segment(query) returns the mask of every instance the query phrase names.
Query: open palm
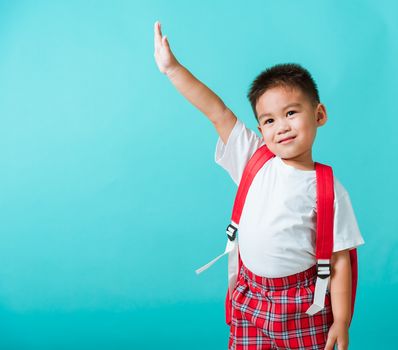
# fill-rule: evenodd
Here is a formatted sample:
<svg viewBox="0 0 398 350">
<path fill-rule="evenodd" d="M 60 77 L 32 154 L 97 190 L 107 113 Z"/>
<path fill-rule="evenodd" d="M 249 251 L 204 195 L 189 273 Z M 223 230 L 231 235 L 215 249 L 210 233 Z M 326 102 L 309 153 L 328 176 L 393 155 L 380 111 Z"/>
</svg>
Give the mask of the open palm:
<svg viewBox="0 0 398 350">
<path fill-rule="evenodd" d="M 167 74 L 178 64 L 178 62 L 172 52 L 168 41 L 167 36 L 162 36 L 160 21 L 156 21 L 154 25 L 154 54 L 155 60 L 159 69 L 162 73 Z"/>
</svg>

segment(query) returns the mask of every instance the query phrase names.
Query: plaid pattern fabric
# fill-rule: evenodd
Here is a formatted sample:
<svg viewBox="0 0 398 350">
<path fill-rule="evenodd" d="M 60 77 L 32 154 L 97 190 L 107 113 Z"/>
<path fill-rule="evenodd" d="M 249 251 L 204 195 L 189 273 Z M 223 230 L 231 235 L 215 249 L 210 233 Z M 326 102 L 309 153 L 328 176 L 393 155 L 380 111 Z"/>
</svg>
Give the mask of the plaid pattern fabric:
<svg viewBox="0 0 398 350">
<path fill-rule="evenodd" d="M 265 278 L 254 274 L 242 265 L 237 283 L 232 295 L 232 317 L 228 349 L 233 350 L 297 349 L 308 350 L 325 349 L 328 331 L 333 321 L 333 317 L 330 300 L 330 292 L 327 291 L 324 309 L 312 316 L 308 316 L 305 312 L 312 303 L 314 293 L 316 277 L 316 265 L 307 270 L 297 274 L 280 278 Z"/>
</svg>

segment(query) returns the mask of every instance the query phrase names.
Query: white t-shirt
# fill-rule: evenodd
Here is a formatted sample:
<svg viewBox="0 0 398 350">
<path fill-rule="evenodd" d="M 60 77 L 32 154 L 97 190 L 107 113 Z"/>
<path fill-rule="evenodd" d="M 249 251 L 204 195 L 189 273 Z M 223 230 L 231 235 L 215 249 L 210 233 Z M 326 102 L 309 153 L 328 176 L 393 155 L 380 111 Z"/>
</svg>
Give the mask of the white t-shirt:
<svg viewBox="0 0 398 350">
<path fill-rule="evenodd" d="M 286 276 L 306 270 L 316 263 L 315 252 L 316 224 L 316 170 L 301 170 L 286 164 L 280 157 L 276 156 L 267 162 L 257 173 L 248 192 L 239 225 L 239 249 L 242 260 L 249 270 L 260 276 L 271 277 L 279 277 Z M 247 162 L 253 154 L 265 142 L 254 132 L 248 128 L 238 119 L 225 146 L 220 137 L 216 144 L 215 161 L 227 171 L 234 181 L 238 185 Z M 356 247 L 364 243 L 355 216 L 348 193 L 339 181 L 334 177 L 334 251 L 338 251 Z"/>
</svg>

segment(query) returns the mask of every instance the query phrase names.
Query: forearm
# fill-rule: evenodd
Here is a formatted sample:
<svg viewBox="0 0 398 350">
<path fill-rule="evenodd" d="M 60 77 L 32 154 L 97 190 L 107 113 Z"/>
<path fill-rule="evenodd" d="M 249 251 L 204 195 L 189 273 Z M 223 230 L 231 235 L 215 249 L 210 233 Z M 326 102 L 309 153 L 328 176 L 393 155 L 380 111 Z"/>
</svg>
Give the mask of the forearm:
<svg viewBox="0 0 398 350">
<path fill-rule="evenodd" d="M 214 123 L 216 123 L 223 115 L 227 108 L 221 99 L 210 89 L 190 73 L 189 70 L 180 64 L 178 64 L 166 74 L 178 91 Z"/>
<path fill-rule="evenodd" d="M 339 252 L 333 254 L 332 261 L 332 268 L 331 285 L 330 289 L 331 293 L 331 299 L 334 322 L 342 323 L 349 326 L 351 318 L 351 290 L 352 286 L 350 257 L 348 250 Z"/>
</svg>

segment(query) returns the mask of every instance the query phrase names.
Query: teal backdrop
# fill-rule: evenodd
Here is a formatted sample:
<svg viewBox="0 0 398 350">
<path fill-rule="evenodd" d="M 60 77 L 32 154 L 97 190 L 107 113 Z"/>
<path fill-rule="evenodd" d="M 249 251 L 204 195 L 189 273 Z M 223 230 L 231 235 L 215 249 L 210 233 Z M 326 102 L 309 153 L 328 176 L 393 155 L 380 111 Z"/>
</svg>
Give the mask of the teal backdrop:
<svg viewBox="0 0 398 350">
<path fill-rule="evenodd" d="M 225 259 L 199 277 L 193 271 L 222 251 L 236 187 L 227 173 L 213 162 L 217 133 L 203 115 L 187 102 L 158 70 L 154 60 L 153 23 L 159 19 L 178 59 L 222 98 L 235 114 L 252 128 L 257 127 L 246 94 L 252 79 L 266 67 L 283 62 L 299 62 L 312 72 L 330 116 L 327 125 L 319 130 L 314 150 L 314 160 L 333 165 L 337 177 L 349 191 L 365 244 L 359 250 L 360 276 L 355 317 L 350 331 L 351 349 L 392 349 L 397 343 L 398 242 L 397 237 L 397 118 L 398 6 L 396 1 L 225 1 L 0 1 L 0 350 L 95 349 L 227 349 L 228 329 L 224 321 L 224 300 L 227 284 Z"/>
</svg>

